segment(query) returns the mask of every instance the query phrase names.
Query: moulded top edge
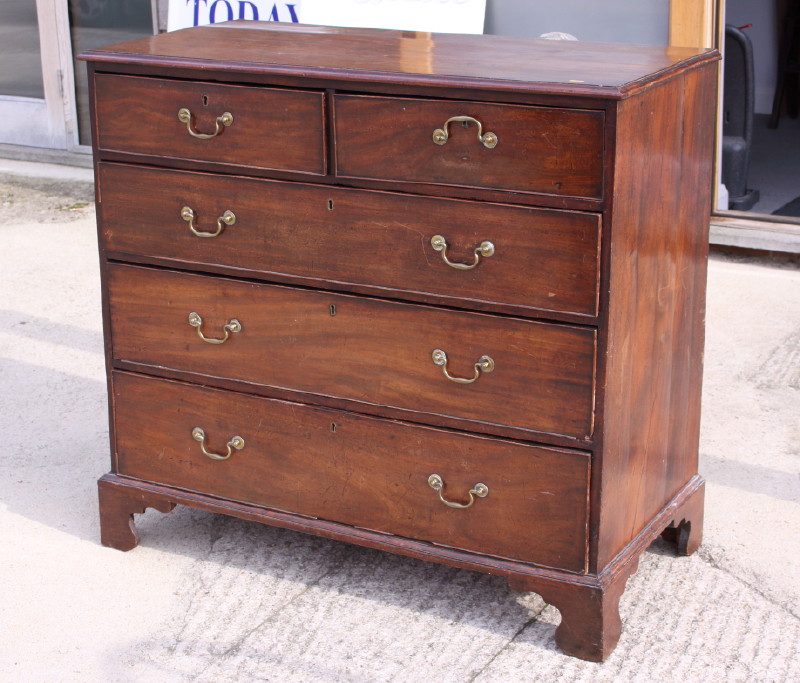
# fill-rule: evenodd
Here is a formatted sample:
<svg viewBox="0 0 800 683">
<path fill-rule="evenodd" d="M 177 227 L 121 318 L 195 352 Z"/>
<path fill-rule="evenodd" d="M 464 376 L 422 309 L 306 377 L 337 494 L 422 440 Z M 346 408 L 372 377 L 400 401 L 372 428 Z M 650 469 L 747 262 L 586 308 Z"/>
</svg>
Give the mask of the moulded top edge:
<svg viewBox="0 0 800 683">
<path fill-rule="evenodd" d="M 84 52 L 79 58 L 93 62 L 139 64 L 166 68 L 212 70 L 324 78 L 348 81 L 377 81 L 434 85 L 441 87 L 473 87 L 618 98 L 694 64 L 718 58 L 715 50 L 571 41 L 556 41 L 488 35 L 460 35 L 374 29 L 355 29 L 266 22 L 235 21 L 166 33 Z"/>
</svg>

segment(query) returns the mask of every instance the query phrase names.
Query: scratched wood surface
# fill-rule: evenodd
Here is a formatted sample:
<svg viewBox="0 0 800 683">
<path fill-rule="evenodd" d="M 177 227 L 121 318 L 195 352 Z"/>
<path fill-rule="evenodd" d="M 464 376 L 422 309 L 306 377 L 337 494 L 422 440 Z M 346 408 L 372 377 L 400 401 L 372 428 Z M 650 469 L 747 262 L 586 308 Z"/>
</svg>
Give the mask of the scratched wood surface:
<svg viewBox="0 0 800 683">
<path fill-rule="evenodd" d="M 158 259 L 193 269 L 228 268 L 229 272 L 317 286 L 385 294 L 489 310 L 503 310 L 531 315 L 575 314 L 570 319 L 583 321 L 597 314 L 600 222 L 599 215 L 347 189 L 100 163 L 99 180 L 103 190 L 98 209 L 104 247 L 124 258 Z M 474 263 L 474 249 L 488 239 L 496 252 L 469 271 L 450 268 L 430 244 L 432 236 L 439 234 L 446 238 L 448 258 L 457 263 Z M 194 236 L 180 214 L 184 205 L 194 209 L 196 230 L 214 232 L 218 219 L 227 210 L 233 211 L 237 221 L 213 239 Z M 142 212 L 142 197 L 151 198 Z"/>
<path fill-rule="evenodd" d="M 159 79 L 103 74 L 95 78 L 98 146 L 103 150 L 232 164 L 321 175 L 326 173 L 322 93 L 263 88 L 254 88 L 198 82 L 179 82 Z M 195 132 L 206 135 L 221 132 L 210 139 L 198 139 L 190 134 L 185 123 L 178 119 L 178 111 L 185 108 L 192 113 L 191 127 Z M 227 112 L 234 116 L 230 126 L 217 125 L 216 118 Z"/>
<path fill-rule="evenodd" d="M 304 290 L 121 265 L 108 268 L 113 359 L 144 364 L 155 374 L 162 368 L 203 374 L 213 384 L 215 378 L 230 378 L 293 391 L 360 401 L 362 410 L 380 414 L 384 405 L 413 410 L 418 421 L 437 423 L 438 416 L 560 434 L 583 440 L 592 434 L 595 333 L 590 329 L 529 321 L 309 290 Z M 486 354 L 494 360 L 494 370 L 482 373 L 473 384 L 459 384 L 447 378 L 431 358 L 435 348 L 447 353 L 449 374 L 461 378 L 475 377 L 475 363 Z M 201 314 L 205 336 L 221 338 L 223 325 L 233 317 L 240 321 L 243 330 L 221 345 L 203 342 L 187 320 L 190 312 Z"/>
<path fill-rule="evenodd" d="M 235 64 L 238 71 L 268 74 L 371 80 L 389 78 L 398 83 L 411 82 L 449 86 L 471 83 L 489 91 L 496 87 L 537 92 L 616 96 L 651 82 L 654 76 L 668 76 L 688 64 L 713 58 L 714 51 L 703 49 L 543 40 L 495 36 L 475 36 L 341 28 L 269 23 L 230 22 L 141 39 L 86 52 L 83 57 L 99 63 L 158 64 L 167 67 L 198 67 L 208 70 L 222 64 Z"/>
<path fill-rule="evenodd" d="M 358 416 L 348 413 L 271 400 L 117 372 L 115 379 L 116 444 L 121 474 L 395 534 L 582 572 L 585 564 L 589 456 L 585 453 L 507 442 Z M 436 473 L 445 481 L 444 498 L 463 504 L 469 503 L 468 491 L 478 483 L 486 484 L 490 492 L 467 509 L 448 508 L 428 484 L 429 475 Z M 222 462 L 205 456 L 190 433 L 199 425 L 206 433 L 206 450 L 225 455 L 227 441 L 238 434 L 246 445 Z"/>
</svg>

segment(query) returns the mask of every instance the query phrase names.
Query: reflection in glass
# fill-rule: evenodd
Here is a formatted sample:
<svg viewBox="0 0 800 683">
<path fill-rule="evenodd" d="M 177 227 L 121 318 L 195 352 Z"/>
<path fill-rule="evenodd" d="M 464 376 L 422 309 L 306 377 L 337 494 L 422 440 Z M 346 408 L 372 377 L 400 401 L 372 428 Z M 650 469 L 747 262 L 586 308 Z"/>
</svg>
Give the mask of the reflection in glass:
<svg viewBox="0 0 800 683">
<path fill-rule="evenodd" d="M 25 97 L 43 99 L 44 95 L 40 47 L 35 0 L 0 0 L 0 96 Z"/>
<path fill-rule="evenodd" d="M 152 35 L 153 29 L 151 0 L 69 0 L 69 10 L 73 56 L 85 50 Z M 78 116 L 79 140 L 81 144 L 91 145 L 87 76 L 85 63 L 75 61 L 75 79 Z"/>
</svg>

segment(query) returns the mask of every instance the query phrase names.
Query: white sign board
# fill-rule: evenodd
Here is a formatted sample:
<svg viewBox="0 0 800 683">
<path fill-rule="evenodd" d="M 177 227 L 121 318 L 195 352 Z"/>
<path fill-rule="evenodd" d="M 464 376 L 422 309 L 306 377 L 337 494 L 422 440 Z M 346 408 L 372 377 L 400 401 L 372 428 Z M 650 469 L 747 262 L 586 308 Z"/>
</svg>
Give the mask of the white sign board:
<svg viewBox="0 0 800 683">
<path fill-rule="evenodd" d="M 287 22 L 324 25 L 395 29 L 428 32 L 465 33 L 483 33 L 486 0 L 286 0 L 278 2 L 274 0 L 169 0 L 168 31 L 192 26 L 212 24 L 236 19 Z"/>
<path fill-rule="evenodd" d="M 479 34 L 483 32 L 486 0 L 303 0 L 303 23 L 337 26 L 396 29 L 412 31 Z"/>
</svg>

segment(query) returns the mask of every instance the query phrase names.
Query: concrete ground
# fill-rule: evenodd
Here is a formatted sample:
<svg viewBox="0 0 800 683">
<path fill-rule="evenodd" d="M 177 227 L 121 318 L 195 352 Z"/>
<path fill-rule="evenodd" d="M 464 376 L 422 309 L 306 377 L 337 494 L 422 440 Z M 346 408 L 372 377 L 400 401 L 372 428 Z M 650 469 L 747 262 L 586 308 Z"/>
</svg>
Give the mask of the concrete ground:
<svg viewBox="0 0 800 683">
<path fill-rule="evenodd" d="M 514 594 L 498 579 L 179 507 L 168 516 L 151 511 L 137 518 L 143 543 L 127 554 L 100 546 L 95 481 L 109 467 L 98 272 L 90 174 L 86 170 L 0 161 L 0 632 L 0 679 L 4 681 L 456 681 L 800 681 L 800 273 L 799 269 L 715 255 L 710 262 L 701 469 L 707 480 L 705 542 L 696 556 L 678 559 L 659 541 L 646 552 L 622 599 L 623 634 L 615 653 L 601 666 L 560 655 L 552 640 L 559 613 L 533 594 Z"/>
</svg>

